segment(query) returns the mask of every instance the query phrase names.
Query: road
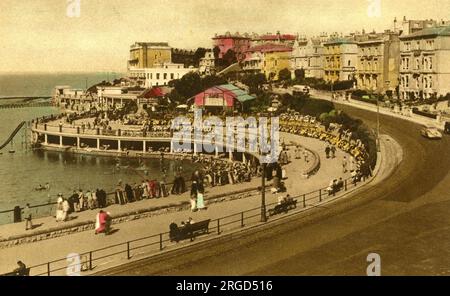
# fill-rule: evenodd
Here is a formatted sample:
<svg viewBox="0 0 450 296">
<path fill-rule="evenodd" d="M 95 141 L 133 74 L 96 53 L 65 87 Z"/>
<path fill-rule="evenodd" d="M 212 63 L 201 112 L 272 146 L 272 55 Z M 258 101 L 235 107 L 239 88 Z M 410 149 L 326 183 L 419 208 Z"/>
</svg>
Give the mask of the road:
<svg viewBox="0 0 450 296">
<path fill-rule="evenodd" d="M 380 116 L 381 126 L 381 133 L 389 134 L 403 146 L 403 159 L 394 174 L 380 185 L 365 189 L 352 199 L 343 201 L 313 211 L 306 217 L 298 217 L 290 218 L 287 223 L 276 224 L 265 229 L 233 240 L 222 239 L 212 243 L 198 246 L 175 255 L 139 261 L 110 270 L 107 274 L 128 275 L 334 275 L 365 275 L 367 266 L 367 254 L 374 252 L 381 256 L 381 275 L 450 275 L 450 194 L 449 190 L 450 178 L 450 137 L 446 136 L 440 141 L 431 141 L 420 137 L 419 125 L 388 116 Z M 367 123 L 371 128 L 375 128 L 376 117 L 374 113 L 338 104 L 338 108 L 345 111 Z"/>
</svg>

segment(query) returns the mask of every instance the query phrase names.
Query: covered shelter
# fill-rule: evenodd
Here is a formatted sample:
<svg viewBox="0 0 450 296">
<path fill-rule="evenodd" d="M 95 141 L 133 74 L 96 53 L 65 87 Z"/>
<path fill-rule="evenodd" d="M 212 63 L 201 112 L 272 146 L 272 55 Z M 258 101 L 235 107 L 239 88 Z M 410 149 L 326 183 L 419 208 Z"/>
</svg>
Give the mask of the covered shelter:
<svg viewBox="0 0 450 296">
<path fill-rule="evenodd" d="M 215 112 L 239 110 L 243 108 L 246 103 L 257 98 L 253 97 L 255 96 L 250 95 L 245 91 L 239 88 L 232 84 L 225 84 L 223 85 L 215 86 L 208 89 L 194 96 L 193 99 L 194 103 L 197 108 L 202 108 L 206 110 L 211 112 Z"/>
</svg>

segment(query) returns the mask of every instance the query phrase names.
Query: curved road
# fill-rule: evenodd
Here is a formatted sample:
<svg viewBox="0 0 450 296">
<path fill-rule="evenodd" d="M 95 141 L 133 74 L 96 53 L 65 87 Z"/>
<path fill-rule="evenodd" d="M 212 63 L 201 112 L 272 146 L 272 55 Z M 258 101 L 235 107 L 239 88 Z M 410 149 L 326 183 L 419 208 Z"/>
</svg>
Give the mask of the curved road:
<svg viewBox="0 0 450 296">
<path fill-rule="evenodd" d="M 368 187 L 351 199 L 340 201 L 329 206 L 313 210 L 306 216 L 289 218 L 289 222 L 276 224 L 259 231 L 232 240 L 224 239 L 193 247 L 188 250 L 174 254 L 152 259 L 146 259 L 109 270 L 106 274 L 141 275 L 286 275 L 365 275 L 367 266 L 366 258 L 369 253 L 376 252 L 381 256 L 381 269 L 382 275 L 450 274 L 450 177 L 448 173 L 450 166 L 450 137 L 446 136 L 440 141 L 432 141 L 422 138 L 419 132 L 420 126 L 407 121 L 380 115 L 381 133 L 389 134 L 398 141 L 403 148 L 403 160 L 395 171 L 387 180 L 375 187 Z M 338 108 L 362 120 L 374 128 L 377 117 L 374 113 L 338 104 Z"/>
</svg>

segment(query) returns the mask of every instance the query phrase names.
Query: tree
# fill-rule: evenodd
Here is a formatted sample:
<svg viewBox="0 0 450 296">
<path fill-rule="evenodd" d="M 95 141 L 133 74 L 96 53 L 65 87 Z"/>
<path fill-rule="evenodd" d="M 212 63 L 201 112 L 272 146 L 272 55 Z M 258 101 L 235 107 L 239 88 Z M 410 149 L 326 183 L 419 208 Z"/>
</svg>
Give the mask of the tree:
<svg viewBox="0 0 450 296">
<path fill-rule="evenodd" d="M 302 67 L 301 69 L 298 69 L 294 71 L 295 77 L 295 79 L 299 82 L 303 82 L 303 81 L 305 78 L 305 71 Z"/>
<path fill-rule="evenodd" d="M 194 54 L 193 59 L 194 66 L 198 68 L 199 66 L 200 59 L 204 57 L 207 50 L 205 48 L 201 48 L 201 47 L 197 49 Z"/>
<path fill-rule="evenodd" d="M 219 60 L 219 55 L 221 50 L 220 49 L 218 46 L 215 46 L 213 49 L 214 58 L 217 60 L 218 58 Z"/>
<path fill-rule="evenodd" d="M 242 83 L 243 83 L 248 86 L 251 93 L 255 93 L 259 91 L 262 85 L 266 83 L 266 78 L 264 74 L 260 73 L 255 74 L 251 73 L 250 74 L 246 74 L 242 79 Z"/>
<path fill-rule="evenodd" d="M 224 62 L 223 66 L 226 67 L 227 67 L 237 62 L 236 53 L 234 50 L 230 49 L 224 54 L 223 58 L 223 62 Z"/>
<path fill-rule="evenodd" d="M 278 77 L 280 81 L 287 81 L 291 80 L 291 73 L 289 69 L 285 68 L 281 70 L 280 69 L 279 76 L 280 77 Z"/>
<path fill-rule="evenodd" d="M 226 84 L 227 82 L 224 78 L 213 75 L 207 76 L 201 78 L 198 73 L 191 72 L 185 75 L 180 79 L 170 81 L 169 86 L 175 87 L 170 94 L 169 97 L 172 101 L 176 101 L 184 104 L 188 99 L 205 90 L 216 85 Z"/>
<path fill-rule="evenodd" d="M 201 77 L 196 73 L 191 72 L 183 76 L 181 79 L 173 81 L 173 85 L 175 89 L 179 95 L 183 100 L 182 103 L 185 103 L 187 99 L 193 96 L 202 91 L 201 81 Z"/>
</svg>

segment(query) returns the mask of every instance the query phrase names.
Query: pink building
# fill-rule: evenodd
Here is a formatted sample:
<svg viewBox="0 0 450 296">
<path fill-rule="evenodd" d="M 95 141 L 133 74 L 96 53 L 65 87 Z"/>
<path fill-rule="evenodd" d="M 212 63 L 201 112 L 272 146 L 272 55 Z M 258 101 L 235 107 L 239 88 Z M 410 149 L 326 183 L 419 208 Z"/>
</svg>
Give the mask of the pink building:
<svg viewBox="0 0 450 296">
<path fill-rule="evenodd" d="M 236 53 L 236 57 L 239 62 L 245 58 L 245 52 L 250 48 L 251 44 L 251 39 L 248 34 L 240 35 L 239 33 L 231 34 L 228 32 L 224 35 L 217 35 L 212 38 L 214 43 L 214 47 L 218 46 L 220 50 L 219 58 L 223 58 L 227 51 L 231 49 Z"/>
</svg>

